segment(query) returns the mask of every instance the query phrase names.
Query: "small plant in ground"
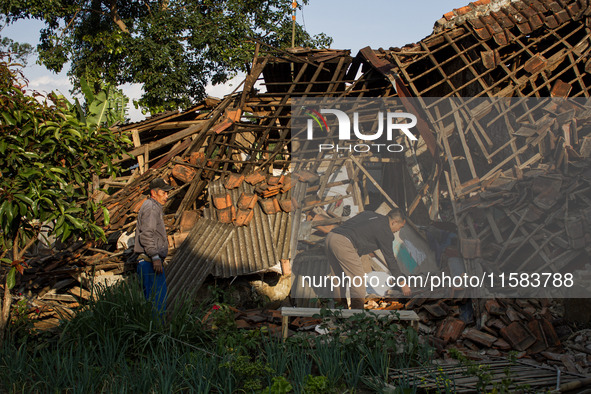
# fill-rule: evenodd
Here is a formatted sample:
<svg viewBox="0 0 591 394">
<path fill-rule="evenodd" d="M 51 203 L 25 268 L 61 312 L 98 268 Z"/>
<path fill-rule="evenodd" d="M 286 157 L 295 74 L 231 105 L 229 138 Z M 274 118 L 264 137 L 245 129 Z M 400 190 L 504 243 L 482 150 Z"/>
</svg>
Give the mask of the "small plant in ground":
<svg viewBox="0 0 591 394">
<path fill-rule="evenodd" d="M 222 364 L 220 368 L 225 368 L 237 378 L 240 388 L 248 392 L 261 390 L 263 387 L 263 381 L 267 381 L 274 372 L 268 365 L 259 360 L 251 360 L 250 357 L 243 355 L 238 355 L 228 362 Z"/>
<path fill-rule="evenodd" d="M 277 376 L 272 379 L 272 383 L 268 390 L 268 394 L 286 394 L 292 391 L 293 387 L 285 377 L 281 376 Z"/>
<path fill-rule="evenodd" d="M 330 385 L 329 384 L 329 379 L 325 376 L 321 376 L 323 375 L 318 376 L 308 375 L 305 382 L 303 389 L 305 393 L 325 393 L 329 392 Z"/>
</svg>

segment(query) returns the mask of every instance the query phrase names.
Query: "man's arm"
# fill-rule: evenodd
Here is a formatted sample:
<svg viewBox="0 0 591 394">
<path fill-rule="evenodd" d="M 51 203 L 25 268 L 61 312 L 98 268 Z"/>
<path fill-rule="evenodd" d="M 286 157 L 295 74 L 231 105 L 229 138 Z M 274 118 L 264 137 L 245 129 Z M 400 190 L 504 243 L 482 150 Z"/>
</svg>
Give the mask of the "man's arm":
<svg viewBox="0 0 591 394">
<path fill-rule="evenodd" d="M 382 229 L 377 235 L 377 243 L 384 256 L 385 259 L 392 276 L 397 277 L 402 276 L 402 272 L 398 266 L 398 262 L 394 255 L 393 249 L 394 235 L 391 231 L 389 227 L 386 229 Z M 410 287 L 407 285 L 401 287 L 402 292 L 405 296 L 409 296 L 411 293 Z"/>
<path fill-rule="evenodd" d="M 382 252 L 392 275 L 397 276 L 401 275 L 401 272 L 397 264 L 397 261 L 393 253 L 393 249 L 394 235 L 388 227 L 387 231 L 379 231 L 377 235 L 377 244 L 379 248 Z"/>
</svg>

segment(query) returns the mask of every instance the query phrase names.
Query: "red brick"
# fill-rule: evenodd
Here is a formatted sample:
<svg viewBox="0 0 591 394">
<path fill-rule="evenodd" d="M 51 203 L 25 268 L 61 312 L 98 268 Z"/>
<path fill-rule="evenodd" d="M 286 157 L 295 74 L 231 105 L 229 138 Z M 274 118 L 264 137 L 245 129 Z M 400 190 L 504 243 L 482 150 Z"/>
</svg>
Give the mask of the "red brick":
<svg viewBox="0 0 591 394">
<path fill-rule="evenodd" d="M 423 306 L 434 318 L 441 318 L 447 315 L 446 311 L 438 304 L 426 304 Z"/>
<path fill-rule="evenodd" d="M 541 71 L 546 67 L 547 63 L 547 59 L 545 59 L 542 55 L 538 54 L 536 54 L 525 62 L 524 67 L 525 71 L 530 72 L 528 73 L 534 74 Z"/>
<path fill-rule="evenodd" d="M 274 199 L 263 199 L 259 200 L 261 206 L 263 210 L 267 215 L 276 214 L 280 209 L 279 205 L 276 198 L 272 198 Z"/>
<path fill-rule="evenodd" d="M 491 299 L 486 301 L 485 306 L 486 310 L 491 314 L 495 315 L 499 315 L 503 313 L 504 309 L 496 300 L 492 299 Z"/>
<path fill-rule="evenodd" d="M 511 350 L 511 345 L 504 340 L 502 339 L 498 339 L 493 345 L 493 347 L 498 348 L 498 349 L 508 351 L 506 350 Z"/>
<path fill-rule="evenodd" d="M 217 211 L 218 215 L 218 220 L 223 223 L 232 223 L 235 219 L 235 210 L 234 206 L 233 206 L 220 210 Z"/>
<path fill-rule="evenodd" d="M 225 120 L 213 126 L 210 130 L 210 132 L 214 132 L 217 134 L 218 134 L 230 127 L 233 123 L 231 120 L 227 119 L 225 119 Z"/>
<path fill-rule="evenodd" d="M 552 29 L 556 28 L 559 24 L 558 20 L 552 15 L 550 15 L 545 18 L 545 25 Z"/>
<path fill-rule="evenodd" d="M 572 88 L 572 86 L 571 85 L 560 80 L 557 80 L 552 88 L 551 93 L 550 92 L 551 97 L 568 97 L 569 94 Z"/>
<path fill-rule="evenodd" d="M 310 184 L 317 182 L 320 178 L 318 175 L 314 174 L 310 171 L 302 170 L 303 171 L 298 171 L 295 175 L 299 181 Z"/>
<path fill-rule="evenodd" d="M 230 194 L 226 193 L 222 194 L 217 194 L 212 196 L 213 203 L 216 209 L 221 210 L 221 209 L 225 209 L 231 206 L 232 202 Z"/>
<path fill-rule="evenodd" d="M 517 24 L 517 26 L 519 30 L 522 34 L 530 34 L 532 31 L 532 29 L 528 22 L 523 23 Z"/>
<path fill-rule="evenodd" d="M 453 11 L 449 11 L 451 12 L 446 13 L 443 15 L 446 20 L 448 20 L 448 21 L 453 19 L 454 17 L 455 16 Z"/>
<path fill-rule="evenodd" d="M 454 10 L 459 16 L 463 15 L 471 11 L 473 9 L 469 6 L 465 6 Z"/>
<path fill-rule="evenodd" d="M 260 171 L 257 171 L 246 176 L 245 179 L 246 182 L 252 185 L 254 185 L 261 182 L 265 180 L 266 176 Z"/>
<path fill-rule="evenodd" d="M 285 212 L 291 212 L 292 210 L 292 204 L 291 199 L 286 199 L 284 200 L 280 200 L 279 202 L 281 209 Z"/>
<path fill-rule="evenodd" d="M 473 28 L 476 29 L 480 29 L 485 27 L 485 22 L 477 18 L 470 18 L 468 21 Z"/>
<path fill-rule="evenodd" d="M 570 17 L 567 11 L 566 10 L 562 10 L 554 14 L 560 24 L 562 24 L 568 22 L 570 19 Z"/>
<path fill-rule="evenodd" d="M 541 329 L 539 321 L 533 320 L 528 323 L 528 329 L 532 332 L 536 339 L 536 341 L 533 345 L 528 348 L 528 354 L 536 354 L 543 351 L 547 349 L 548 345 L 546 343 L 542 329 Z"/>
<path fill-rule="evenodd" d="M 455 342 L 459 338 L 463 331 L 465 327 L 465 323 L 461 320 L 454 318 L 450 317 L 441 322 L 437 331 L 436 336 L 440 338 L 446 342 Z"/>
<path fill-rule="evenodd" d="M 503 32 L 497 34 L 495 34 L 494 37 L 495 42 L 500 46 L 504 46 L 508 44 L 508 40 L 506 34 Z"/>
<path fill-rule="evenodd" d="M 534 30 L 539 28 L 543 26 L 544 23 L 539 15 L 536 14 L 529 18 L 530 25 L 531 25 Z"/>
<path fill-rule="evenodd" d="M 520 10 L 521 14 L 525 16 L 526 19 L 530 19 L 532 16 L 537 15 L 537 11 L 532 8 L 528 6 L 525 6 Z"/>
<path fill-rule="evenodd" d="M 473 328 L 469 328 L 464 332 L 463 337 L 482 345 L 486 347 L 492 347 L 493 343 L 494 343 L 499 339 L 492 335 L 483 332 Z"/>
<path fill-rule="evenodd" d="M 496 67 L 495 57 L 493 51 L 484 51 L 482 52 L 481 53 L 481 57 L 483 65 L 488 69 L 492 69 Z"/>
<path fill-rule="evenodd" d="M 544 13 L 548 11 L 548 8 L 541 2 L 536 0 L 532 0 L 530 6 L 534 9 L 539 13 Z"/>
<path fill-rule="evenodd" d="M 249 224 L 252 220 L 254 216 L 254 209 L 248 209 L 244 210 L 242 209 L 238 209 L 236 214 L 236 218 L 234 222 L 234 225 L 239 226 L 248 226 Z"/>
<path fill-rule="evenodd" d="M 512 323 L 506 327 L 500 330 L 500 332 L 504 340 L 508 342 L 512 347 L 514 349 L 520 351 L 524 351 L 536 342 L 535 338 L 521 323 L 516 321 Z"/>
<path fill-rule="evenodd" d="M 245 178 L 244 175 L 241 175 L 232 173 L 227 176 L 227 177 L 224 184 L 224 187 L 229 190 L 237 188 L 241 185 Z"/>
<path fill-rule="evenodd" d="M 283 183 L 284 176 L 282 175 L 280 176 L 271 176 L 267 181 L 268 184 L 272 186 L 275 186 Z"/>
<path fill-rule="evenodd" d="M 193 165 L 203 165 L 205 162 L 205 154 L 202 152 L 192 152 L 189 159 L 189 163 Z"/>
<path fill-rule="evenodd" d="M 578 15 L 580 11 L 580 8 L 578 4 L 576 3 L 572 3 L 566 8 L 568 13 L 570 14 L 571 18 L 575 19 Z"/>
<path fill-rule="evenodd" d="M 252 193 L 245 193 L 243 192 L 240 197 L 237 203 L 238 208 L 244 210 L 246 210 L 253 209 L 256 204 L 258 197 L 256 194 Z"/>
<path fill-rule="evenodd" d="M 177 179 L 185 183 L 188 183 L 192 181 L 195 176 L 197 172 L 194 168 L 187 166 L 178 164 L 173 167 L 172 172 L 172 176 Z"/>
<path fill-rule="evenodd" d="M 515 25 L 514 24 L 510 18 L 505 14 L 501 11 L 497 12 L 491 12 L 491 16 L 497 20 L 501 26 L 502 28 L 507 29 L 511 28 Z"/>
<path fill-rule="evenodd" d="M 554 1 L 547 3 L 547 7 L 554 13 L 557 13 L 563 10 L 562 6 L 556 2 Z"/>
</svg>

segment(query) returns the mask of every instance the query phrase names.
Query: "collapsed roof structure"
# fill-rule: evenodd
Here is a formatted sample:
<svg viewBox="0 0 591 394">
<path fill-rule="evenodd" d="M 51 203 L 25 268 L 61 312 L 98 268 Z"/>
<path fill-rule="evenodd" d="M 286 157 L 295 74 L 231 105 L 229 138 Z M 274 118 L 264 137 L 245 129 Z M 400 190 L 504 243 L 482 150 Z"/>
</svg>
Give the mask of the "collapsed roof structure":
<svg viewBox="0 0 591 394">
<path fill-rule="evenodd" d="M 505 97 L 588 97 L 591 66 L 589 32 L 590 8 L 582 1 L 478 1 L 447 14 L 435 24 L 434 33 L 418 43 L 388 50 L 364 48 L 353 58 L 348 51 L 296 49 L 283 51 L 260 45 L 241 90 L 216 103 L 212 99 L 180 113 L 166 113 L 120 129 L 133 134 L 140 177 L 108 199 L 112 230 L 119 230 L 132 220 L 141 192 L 154 176 L 170 177 L 178 186 L 169 203 L 171 229 L 178 229 L 189 211 L 201 207 L 222 191 L 218 185 L 229 184 L 233 175 L 262 174 L 261 182 L 282 174 L 284 182 L 292 158 L 290 128 L 292 99 L 300 97 L 371 97 L 426 98 L 422 101 L 401 101 L 407 110 L 419 110 L 423 118 L 418 125 L 421 137 L 417 143 L 409 145 L 404 158 L 383 159 L 406 174 L 403 182 L 392 182 L 385 198 L 404 208 L 417 223 L 440 219 L 441 204 L 449 203 L 461 237 L 464 259 L 495 256 L 497 262 L 513 258 L 523 266 L 523 253 L 542 266 L 558 259 L 566 264 L 585 254 L 591 210 L 589 195 L 591 140 L 587 127 L 591 114 L 584 105 L 574 108 L 570 102 L 561 107 L 528 108 L 532 101 L 507 101 Z M 212 270 L 220 275 L 259 272 L 291 256 L 299 229 L 296 223 L 288 247 L 281 244 L 279 253 L 273 248 L 291 232 L 288 219 L 278 219 L 268 226 L 266 220 L 284 210 L 253 205 L 254 226 L 266 226 L 231 240 L 240 229 L 221 231 L 224 224 L 214 218 L 217 207 L 231 217 L 221 221 L 229 222 L 240 196 L 236 194 L 226 205 L 210 204 L 210 225 L 201 231 L 227 239 L 203 242 L 202 237 L 188 236 L 188 244 L 217 245 L 212 255 L 200 249 L 179 253 L 170 268 L 174 290 L 175 266 L 185 273 L 196 254 L 206 256 L 211 265 L 200 266 L 194 287 Z M 292 169 L 320 176 L 318 185 L 306 191 L 311 206 L 285 208 L 298 214 L 326 204 L 328 175 L 342 166 L 349 166 L 351 180 L 371 177 L 362 163 L 370 158 L 353 159 L 325 164 L 320 160 L 292 165 Z M 232 263 L 226 257 L 225 271 L 211 263 L 228 242 L 250 262 Z M 261 196 L 261 202 L 278 198 L 262 191 L 277 185 L 267 184 L 255 194 L 256 183 L 240 193 Z M 282 200 L 291 199 L 291 185 L 297 184 L 292 178 L 279 194 Z M 356 204 L 363 209 L 364 193 L 355 186 Z M 272 257 L 263 264 L 255 249 L 265 250 Z M 519 129 L 510 128 L 517 108 L 520 112 Z M 470 97 L 452 108 L 452 98 Z M 561 212 L 546 221 L 548 209 Z M 226 250 L 227 257 L 241 254 Z"/>
<path fill-rule="evenodd" d="M 329 231 L 331 226 L 344 220 L 342 201 L 350 197 L 358 211 L 382 202 L 403 208 L 416 225 L 445 219 L 457 225 L 462 255 L 469 269 L 503 263 L 533 270 L 557 265 L 583 264 L 589 259 L 591 240 L 591 109 L 585 100 L 556 105 L 554 101 L 530 101 L 526 98 L 588 98 L 591 81 L 591 9 L 586 0 L 480 0 L 446 14 L 436 24 L 432 34 L 415 44 L 389 50 L 364 48 L 354 57 L 346 50 L 292 48 L 286 51 L 259 44 L 248 74 L 236 91 L 221 100 L 210 98 L 182 112 L 172 111 L 117 128 L 120 132 L 133 134 L 134 149 L 119 163 L 129 172 L 117 179 L 99 179 L 95 198 L 104 200 L 110 215 L 106 230 L 113 244 L 127 231 L 131 232 L 151 179 L 162 176 L 175 185 L 164 212 L 174 252 L 167 270 L 171 300 L 197 290 L 209 274 L 225 277 L 289 269 L 289 262 L 295 262 L 298 240 L 313 245 L 323 237 L 310 238 L 311 230 Z M 291 135 L 292 101 L 304 97 L 341 98 L 398 98 L 404 111 L 420 114 L 417 128 L 421 136 L 415 143 L 400 135 L 397 141 L 406 147 L 404 155 L 377 158 L 370 155 L 329 157 L 301 161 L 293 160 L 296 147 Z M 349 179 L 335 181 L 330 175 L 344 168 Z M 330 188 L 346 185 L 346 195 L 329 194 Z M 98 190 L 98 186 L 120 190 L 107 197 Z M 106 257 L 110 262 L 123 258 L 118 254 Z M 387 176 L 394 171 L 403 175 L 393 180 Z M 316 219 L 305 225 L 300 218 Z M 375 179 L 376 168 L 380 169 L 381 179 Z M 105 257 L 94 259 L 105 265 Z"/>
</svg>

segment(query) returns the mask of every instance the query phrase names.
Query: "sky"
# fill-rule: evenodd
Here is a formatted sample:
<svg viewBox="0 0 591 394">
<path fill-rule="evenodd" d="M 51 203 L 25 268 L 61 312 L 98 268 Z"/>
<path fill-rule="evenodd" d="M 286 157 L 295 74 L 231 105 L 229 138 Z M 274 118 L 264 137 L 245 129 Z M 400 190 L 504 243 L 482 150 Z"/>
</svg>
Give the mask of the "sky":
<svg viewBox="0 0 591 394">
<path fill-rule="evenodd" d="M 412 1 L 392 0 L 310 0 L 296 15 L 298 23 L 302 24 L 310 34 L 324 33 L 333 38 L 332 49 L 350 49 L 353 56 L 362 48 L 368 46 L 374 49 L 396 47 L 417 42 L 431 34 L 434 24 L 445 13 L 468 4 L 470 0 L 416 0 Z M 70 99 L 71 86 L 65 70 L 59 74 L 55 74 L 36 64 L 36 58 L 31 57 L 24 71 L 30 88 L 42 92 L 58 91 Z M 18 22 L 3 29 L 0 34 L 20 42 L 26 42 L 34 46 L 38 45 L 39 31 L 43 26 L 42 22 L 27 20 Z M 208 86 L 207 95 L 221 97 L 231 92 L 244 77 L 240 75 L 225 85 Z M 122 85 L 125 94 L 133 100 L 141 96 L 141 85 Z M 141 120 L 146 117 L 130 104 L 129 113 L 132 122 Z"/>
</svg>

